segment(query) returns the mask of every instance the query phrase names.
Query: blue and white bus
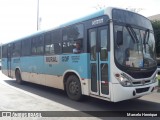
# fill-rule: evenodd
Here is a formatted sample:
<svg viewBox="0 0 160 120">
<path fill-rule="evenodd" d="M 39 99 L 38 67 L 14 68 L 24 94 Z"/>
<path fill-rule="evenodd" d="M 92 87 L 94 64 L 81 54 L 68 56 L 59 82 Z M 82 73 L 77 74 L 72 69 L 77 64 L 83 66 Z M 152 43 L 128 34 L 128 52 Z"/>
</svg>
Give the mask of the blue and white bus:
<svg viewBox="0 0 160 120">
<path fill-rule="evenodd" d="M 6 75 L 12 78 L 16 78 L 17 83 L 21 84 L 25 81 L 65 90 L 70 99 L 79 100 L 85 95 L 109 101 L 116 102 L 129 99 L 141 97 L 154 91 L 155 87 L 158 85 L 158 81 L 156 80 L 157 68 L 155 52 L 155 40 L 151 23 L 147 18 L 136 13 L 129 11 L 110 7 L 85 17 L 62 25 L 56 28 L 47 31 L 39 32 L 3 45 L 2 62 L 2 72 Z M 79 52 L 74 53 L 76 43 L 80 47 L 78 48 Z"/>
</svg>

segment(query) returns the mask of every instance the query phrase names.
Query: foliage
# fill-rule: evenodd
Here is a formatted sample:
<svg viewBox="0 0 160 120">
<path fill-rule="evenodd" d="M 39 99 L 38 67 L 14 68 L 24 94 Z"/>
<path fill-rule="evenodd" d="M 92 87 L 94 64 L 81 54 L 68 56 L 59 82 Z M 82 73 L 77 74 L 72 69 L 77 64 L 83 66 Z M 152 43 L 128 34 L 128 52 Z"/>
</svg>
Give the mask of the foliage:
<svg viewBox="0 0 160 120">
<path fill-rule="evenodd" d="M 152 21 L 152 25 L 154 30 L 155 39 L 156 41 L 156 48 L 157 56 L 159 56 L 160 58 L 160 21 Z"/>
<path fill-rule="evenodd" d="M 158 84 L 160 88 L 160 75 L 158 75 L 157 79 L 158 77 Z"/>
</svg>

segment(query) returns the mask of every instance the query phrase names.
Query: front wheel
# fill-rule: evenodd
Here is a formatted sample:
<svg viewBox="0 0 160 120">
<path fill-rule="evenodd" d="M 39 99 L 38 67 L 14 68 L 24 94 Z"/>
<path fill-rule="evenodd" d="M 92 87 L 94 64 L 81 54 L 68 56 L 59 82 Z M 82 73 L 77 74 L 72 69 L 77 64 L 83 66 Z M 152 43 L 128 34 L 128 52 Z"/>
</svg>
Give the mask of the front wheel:
<svg viewBox="0 0 160 120">
<path fill-rule="evenodd" d="M 19 70 L 16 70 L 15 74 L 16 78 L 16 82 L 19 84 L 23 84 L 23 83 L 20 72 Z"/>
<path fill-rule="evenodd" d="M 68 97 L 72 99 L 73 100 L 74 100 L 78 101 L 82 99 L 81 85 L 79 79 L 76 77 L 78 76 L 72 75 L 68 77 L 66 84 L 66 90 Z"/>
</svg>

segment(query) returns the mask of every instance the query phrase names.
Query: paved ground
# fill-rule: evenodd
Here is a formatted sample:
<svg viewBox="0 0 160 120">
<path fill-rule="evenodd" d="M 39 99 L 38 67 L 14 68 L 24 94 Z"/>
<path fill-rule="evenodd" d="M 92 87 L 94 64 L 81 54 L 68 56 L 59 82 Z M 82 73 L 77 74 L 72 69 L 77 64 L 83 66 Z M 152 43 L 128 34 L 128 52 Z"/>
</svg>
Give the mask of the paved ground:
<svg viewBox="0 0 160 120">
<path fill-rule="evenodd" d="M 24 85 L 20 85 L 16 84 L 15 80 L 10 79 L 1 74 L 1 71 L 0 73 L 0 111 L 156 111 L 160 111 L 160 93 L 154 92 L 153 94 L 147 95 L 138 99 L 130 100 L 117 103 L 113 103 L 93 98 L 88 98 L 81 102 L 71 101 L 63 91 L 46 87 L 33 84 L 27 83 Z M 55 117 L 53 118 L 46 118 L 49 119 L 54 119 L 59 120 L 63 119 L 72 120 L 79 119 L 84 120 L 93 119 L 107 119 L 105 118 L 99 117 L 75 117 L 77 118 L 69 117 L 64 117 L 66 118 L 60 117 L 60 118 Z M 83 116 L 88 115 L 88 113 L 86 112 L 79 112 L 79 114 Z M 46 119 L 44 118 L 31 118 L 37 120 Z M 128 118 L 118 118 L 117 116 L 116 120 L 126 119 Z M 73 112 L 73 115 L 77 113 Z M 13 119 L 17 120 L 17 117 Z M 109 119 L 114 119 L 112 118 L 107 118 Z"/>
</svg>

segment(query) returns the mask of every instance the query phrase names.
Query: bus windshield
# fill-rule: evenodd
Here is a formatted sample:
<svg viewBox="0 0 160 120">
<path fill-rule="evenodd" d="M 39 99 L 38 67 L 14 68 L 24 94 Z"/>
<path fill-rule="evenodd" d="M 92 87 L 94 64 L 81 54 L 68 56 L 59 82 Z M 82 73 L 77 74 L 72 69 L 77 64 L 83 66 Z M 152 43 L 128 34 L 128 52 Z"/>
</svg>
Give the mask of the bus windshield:
<svg viewBox="0 0 160 120">
<path fill-rule="evenodd" d="M 126 67 L 139 68 L 144 68 L 155 67 L 156 65 L 155 48 L 155 41 L 153 33 L 148 29 L 144 30 L 145 29 L 138 29 L 133 27 L 129 25 L 116 25 L 114 26 L 115 36 L 115 58 L 118 63 Z M 119 38 L 117 38 L 117 32 L 121 31 L 122 40 L 121 44 L 117 44 L 117 42 Z"/>
</svg>

